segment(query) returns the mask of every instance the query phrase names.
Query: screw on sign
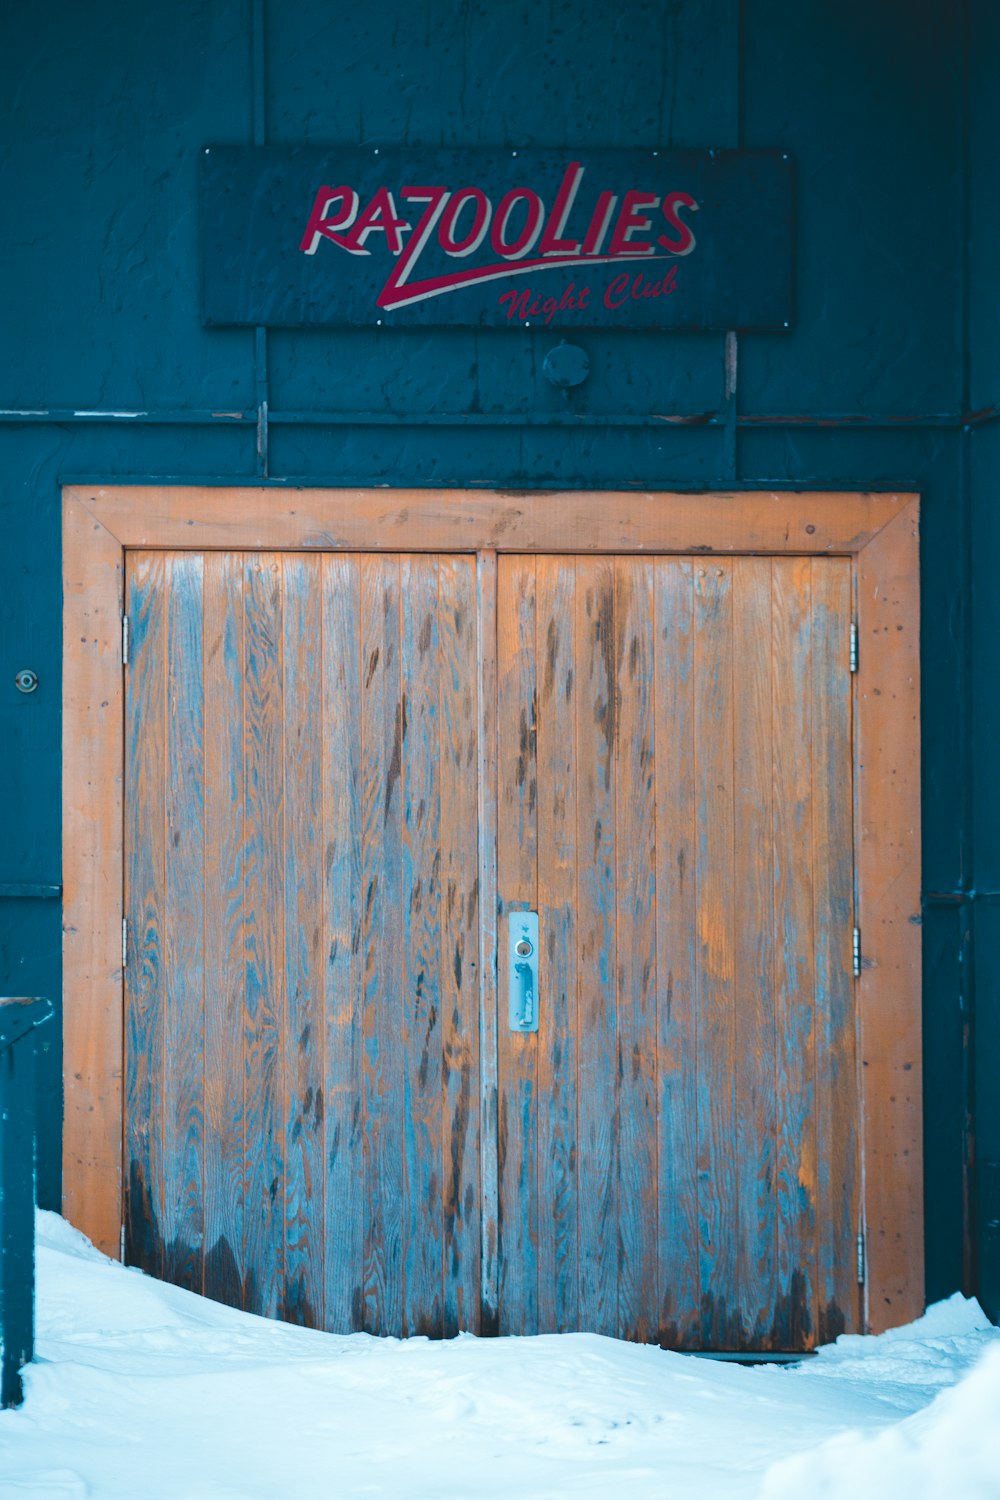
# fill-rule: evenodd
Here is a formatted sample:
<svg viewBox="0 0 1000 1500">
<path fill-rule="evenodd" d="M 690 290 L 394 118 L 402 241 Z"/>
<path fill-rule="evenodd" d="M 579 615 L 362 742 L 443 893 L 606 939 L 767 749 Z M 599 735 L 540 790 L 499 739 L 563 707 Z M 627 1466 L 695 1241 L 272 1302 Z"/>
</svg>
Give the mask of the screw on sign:
<svg viewBox="0 0 1000 1500">
<path fill-rule="evenodd" d="M 15 685 L 18 691 L 24 694 L 34 693 L 38 685 L 38 676 L 32 669 L 20 669 L 15 676 Z"/>
</svg>

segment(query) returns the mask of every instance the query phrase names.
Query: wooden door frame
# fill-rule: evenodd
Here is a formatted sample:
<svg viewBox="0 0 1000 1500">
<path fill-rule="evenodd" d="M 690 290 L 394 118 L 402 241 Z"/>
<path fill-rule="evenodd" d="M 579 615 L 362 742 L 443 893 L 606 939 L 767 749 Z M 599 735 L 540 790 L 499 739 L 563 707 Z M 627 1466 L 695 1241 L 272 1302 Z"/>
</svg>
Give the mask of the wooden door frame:
<svg viewBox="0 0 1000 1500">
<path fill-rule="evenodd" d="M 865 1323 L 876 1332 L 918 1316 L 924 1305 L 921 1021 L 918 495 L 912 493 L 824 492 L 533 492 L 108 485 L 63 488 L 64 661 L 63 688 L 64 1069 L 63 1204 L 67 1217 L 109 1255 L 119 1255 L 122 1225 L 124 684 L 121 633 L 126 548 L 490 552 L 850 555 L 854 560 L 860 667 L 854 681 L 856 906 L 863 953 L 858 989 L 863 1209 L 867 1249 Z"/>
</svg>

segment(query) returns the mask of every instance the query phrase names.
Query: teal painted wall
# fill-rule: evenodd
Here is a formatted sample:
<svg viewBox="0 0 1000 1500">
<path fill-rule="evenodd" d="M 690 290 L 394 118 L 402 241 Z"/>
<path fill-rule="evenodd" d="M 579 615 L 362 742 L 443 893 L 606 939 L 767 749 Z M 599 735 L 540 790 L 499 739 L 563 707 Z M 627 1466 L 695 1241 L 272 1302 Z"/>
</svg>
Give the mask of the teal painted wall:
<svg viewBox="0 0 1000 1500">
<path fill-rule="evenodd" d="M 996 606 L 986 585 L 996 540 L 986 495 L 997 460 L 997 429 L 967 430 L 970 406 L 1000 399 L 1000 360 L 988 254 L 969 261 L 968 222 L 996 215 L 990 151 L 970 152 L 969 141 L 987 143 L 997 24 L 984 0 L 969 14 L 925 0 L 626 0 L 611 9 L 586 1 L 455 0 L 368 9 L 292 0 L 94 0 L 86 6 L 43 0 L 0 15 L 0 155 L 3 189 L 0 409 L 50 416 L 0 416 L 0 828 L 0 882 L 55 886 L 60 879 L 59 747 L 60 641 L 59 483 L 73 478 L 189 480 L 529 486 L 908 486 L 923 492 L 924 884 L 928 1296 L 936 1298 L 977 1277 L 996 1305 L 997 1232 L 984 1230 L 984 1177 L 969 1179 L 970 1109 L 997 1189 L 998 1106 L 970 1082 L 997 1052 L 999 913 L 973 885 L 993 885 L 999 800 L 989 771 L 993 664 L 982 642 L 995 628 Z M 203 331 L 198 318 L 196 171 L 206 142 L 251 142 L 270 142 L 639 146 L 776 146 L 793 153 L 798 173 L 796 325 L 788 335 L 741 337 L 737 399 L 725 402 L 722 335 L 583 334 L 593 373 L 567 400 L 542 378 L 545 332 L 275 332 L 259 347 L 252 331 Z M 60 917 L 57 900 L 0 898 L 0 991 L 59 994 Z M 58 1202 L 59 1057 L 53 1044 L 47 1059 L 41 1186 L 45 1202 Z M 709 412 L 720 425 L 664 428 L 652 414 Z M 16 668 L 35 667 L 42 686 L 28 699 L 12 688 Z M 265 398 L 272 413 L 265 454 L 256 451 L 256 406 Z M 983 333 L 974 351 L 966 333 L 981 303 Z M 289 419 L 298 411 L 323 415 L 309 426 Z"/>
</svg>

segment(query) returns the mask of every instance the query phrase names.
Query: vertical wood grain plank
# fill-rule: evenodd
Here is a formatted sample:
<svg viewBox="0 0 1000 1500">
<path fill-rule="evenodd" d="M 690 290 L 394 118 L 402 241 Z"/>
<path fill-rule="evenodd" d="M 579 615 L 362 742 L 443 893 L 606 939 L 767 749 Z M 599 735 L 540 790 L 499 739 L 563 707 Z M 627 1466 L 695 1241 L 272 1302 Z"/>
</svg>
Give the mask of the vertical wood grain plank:
<svg viewBox="0 0 1000 1500">
<path fill-rule="evenodd" d="M 403 556 L 400 566 L 400 631 L 402 842 L 402 947 L 403 1219 L 404 1333 L 440 1337 L 443 1329 L 442 1288 L 442 1009 L 444 1001 L 440 964 L 443 818 L 450 821 L 454 811 L 442 798 L 439 729 L 439 675 L 444 672 L 438 622 L 439 564 L 436 557 Z"/>
<path fill-rule="evenodd" d="M 615 1337 L 618 1331 L 618 1095 L 616 993 L 616 814 L 615 753 L 618 681 L 615 636 L 614 559 L 578 559 L 576 566 L 576 739 L 578 763 L 578 831 L 577 965 L 579 978 L 578 1055 L 579 1152 L 577 1169 L 580 1321 L 582 1328 Z"/>
<path fill-rule="evenodd" d="M 506 918 L 511 910 L 538 909 L 537 839 L 538 815 L 537 713 L 535 644 L 536 566 L 534 557 L 498 556 L 498 778 L 500 791 L 497 833 L 498 861 L 499 1246 L 500 1334 L 528 1334 L 538 1332 L 538 1244 L 540 1230 L 536 1182 L 537 1132 L 538 1035 L 511 1033 L 507 1018 L 508 935 Z"/>
<path fill-rule="evenodd" d="M 479 744 L 476 707 L 478 650 L 476 563 L 471 557 L 441 558 L 438 609 L 440 710 L 441 876 L 443 899 L 440 941 L 442 1019 L 444 1046 L 442 1134 L 444 1333 L 450 1337 L 462 1329 L 479 1330 L 480 1275 L 479 1090 L 480 1060 L 478 963 L 480 939 L 478 804 Z"/>
<path fill-rule="evenodd" d="M 685 559 L 660 559 L 657 565 L 655 701 L 657 992 L 659 1094 L 658 1105 L 658 1208 L 660 1341 L 670 1347 L 698 1347 L 700 1340 L 699 1213 L 698 1199 L 697 974 L 698 925 L 696 871 L 695 707 L 694 564 Z"/>
<path fill-rule="evenodd" d="M 62 539 L 63 613 L 62 731 L 63 923 L 63 1070 L 64 1102 L 62 1207 L 66 1216 L 106 1254 L 119 1257 L 125 1213 L 122 1172 L 127 1110 L 122 1066 L 126 1051 L 121 938 L 125 884 L 123 799 L 125 739 L 125 693 L 121 657 L 121 618 L 124 602 L 124 553 L 121 541 L 94 517 L 76 489 L 63 494 Z"/>
<path fill-rule="evenodd" d="M 477 619 L 479 639 L 477 696 L 478 760 L 478 835 L 480 1122 L 481 1261 L 480 1332 L 488 1336 L 499 1331 L 498 1027 L 501 1023 L 498 1004 L 497 941 L 497 831 L 499 790 L 497 763 L 497 554 L 491 551 L 477 554 Z"/>
<path fill-rule="evenodd" d="M 812 723 L 813 837 L 812 857 L 815 945 L 817 1186 L 817 1341 L 825 1344 L 845 1332 L 860 1332 L 856 1266 L 852 1250 L 859 1221 L 859 1093 L 857 1085 L 856 1017 L 852 971 L 853 885 L 851 691 L 848 651 L 852 587 L 849 559 L 812 560 L 813 666 Z"/>
<path fill-rule="evenodd" d="M 324 1327 L 339 1334 L 362 1330 L 364 1323 L 364 1245 L 365 1223 L 363 1131 L 362 995 L 364 894 L 362 884 L 361 791 L 362 756 L 360 558 L 349 554 L 332 554 L 323 557 L 323 725 L 322 802 L 325 891 L 325 926 L 324 1111 L 326 1176 L 323 1248 L 325 1266 Z"/>
<path fill-rule="evenodd" d="M 618 694 L 616 754 L 617 804 L 617 1052 L 619 1120 L 619 1335 L 645 1341 L 658 1329 L 657 1242 L 657 1044 L 655 843 L 656 839 L 654 685 L 655 562 L 647 559 L 617 558 L 615 565 L 615 624 Z"/>
<path fill-rule="evenodd" d="M 576 1194 L 577 1119 L 576 1056 L 578 998 L 576 954 L 577 863 L 575 701 L 575 559 L 537 558 L 536 651 L 538 682 L 537 738 L 538 782 L 539 1020 L 538 1045 L 538 1104 L 539 1330 L 564 1332 L 579 1327 L 578 1232 Z"/>
<path fill-rule="evenodd" d="M 204 933 L 205 909 L 203 639 L 203 557 L 197 553 L 178 553 L 169 558 L 166 743 L 167 765 L 166 806 L 166 876 L 164 918 L 164 961 L 167 997 L 164 1014 L 164 1138 L 166 1202 L 163 1275 L 171 1282 L 200 1291 L 203 1283 L 204 1198 Z"/>
<path fill-rule="evenodd" d="M 777 1064 L 776 1194 L 777 1198 L 777 1289 L 772 1335 L 773 1348 L 794 1350 L 808 1345 L 815 1329 L 816 1172 L 812 776 L 811 562 L 808 558 L 772 559 L 772 691 L 774 748 L 773 841 L 775 864 L 774 996 Z"/>
<path fill-rule="evenodd" d="M 738 1316 L 734 1310 L 739 1224 L 734 1138 L 736 1133 L 734 971 L 734 889 L 732 564 L 714 559 L 695 566 L 695 656 L 698 685 L 695 714 L 696 763 L 698 990 L 698 1095 L 701 1333 L 703 1348 L 730 1349 L 739 1337 Z"/>
<path fill-rule="evenodd" d="M 400 615 L 399 558 L 366 556 L 361 560 L 362 782 L 362 883 L 364 906 L 364 1173 L 366 1206 L 364 1291 L 366 1332 L 399 1336 L 403 1331 L 402 1240 L 403 1084 L 401 1037 L 401 799 L 402 716 L 399 651 Z"/>
<path fill-rule="evenodd" d="M 246 892 L 245 1091 L 246 1277 L 243 1302 L 248 1310 L 275 1317 L 281 1309 L 284 1283 L 284 1120 L 282 1052 L 285 1026 L 284 837 L 282 679 L 282 560 L 280 554 L 248 554 L 245 561 L 245 886 Z"/>
<path fill-rule="evenodd" d="M 920 703 L 919 498 L 915 497 L 861 550 L 858 561 L 859 668 L 856 681 L 858 923 L 862 942 L 862 972 L 857 982 L 864 1123 L 864 1190 L 867 1252 L 866 1331 L 879 1332 L 918 1316 L 924 1305 L 923 1164 L 920 885 Z"/>
<path fill-rule="evenodd" d="M 736 1135 L 734 1141 L 738 1178 L 738 1299 L 736 1307 L 741 1348 L 769 1348 L 775 1295 L 776 1196 L 775 1192 L 776 1064 L 775 1014 L 772 994 L 774 943 L 774 850 L 772 846 L 771 559 L 740 558 L 733 561 L 735 882 Z"/>
<path fill-rule="evenodd" d="M 132 937 L 125 979 L 126 1084 L 125 1088 L 126 1260 L 155 1275 L 162 1275 L 166 1163 L 163 1148 L 163 1098 L 165 982 L 164 919 L 166 872 L 165 804 L 166 782 L 167 568 L 163 554 L 135 553 L 127 558 L 127 603 L 133 639 L 126 695 L 125 806 L 125 909 Z"/>
<path fill-rule="evenodd" d="M 284 1050 L 285 1213 L 283 1315 L 288 1321 L 324 1326 L 323 1227 L 325 1223 L 323 1005 L 323 822 L 322 743 L 324 716 L 322 669 L 322 606 L 320 558 L 291 553 L 283 559 L 282 645 L 284 736 L 284 853 L 285 965 L 287 1004 Z"/>
<path fill-rule="evenodd" d="M 241 1306 L 245 1274 L 244 1247 L 244 1036 L 245 964 L 244 843 L 245 834 L 243 554 L 209 552 L 204 560 L 205 795 L 205 996 L 205 1219 L 204 1292 L 218 1301 Z"/>
</svg>

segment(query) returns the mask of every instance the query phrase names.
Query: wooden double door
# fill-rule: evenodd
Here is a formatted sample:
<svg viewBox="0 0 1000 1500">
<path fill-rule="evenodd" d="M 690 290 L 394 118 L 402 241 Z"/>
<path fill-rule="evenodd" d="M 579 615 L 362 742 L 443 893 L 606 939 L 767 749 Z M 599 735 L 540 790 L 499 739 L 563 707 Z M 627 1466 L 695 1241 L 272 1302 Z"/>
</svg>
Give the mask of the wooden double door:
<svg viewBox="0 0 1000 1500">
<path fill-rule="evenodd" d="M 397 1335 L 588 1330 L 697 1349 L 800 1349 L 858 1325 L 858 1098 L 852 946 L 851 562 L 848 558 L 130 551 L 126 555 L 131 652 L 126 691 L 125 906 L 129 947 L 125 974 L 127 1258 L 150 1271 L 251 1310 L 333 1329 Z M 508 1016 L 508 912 L 538 912 L 538 1032 L 512 1031 Z"/>
</svg>

